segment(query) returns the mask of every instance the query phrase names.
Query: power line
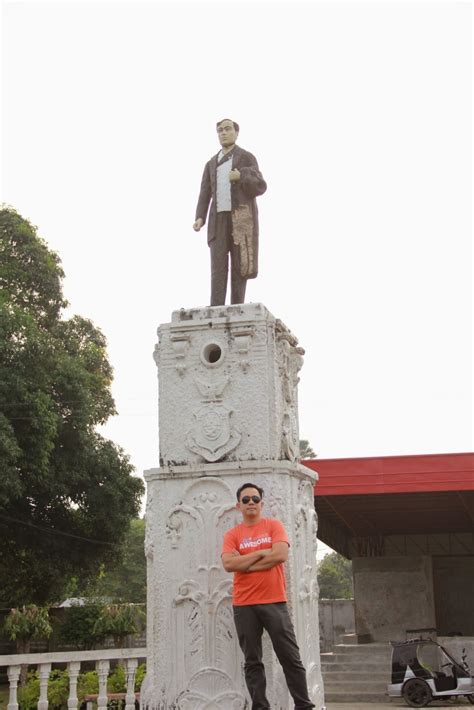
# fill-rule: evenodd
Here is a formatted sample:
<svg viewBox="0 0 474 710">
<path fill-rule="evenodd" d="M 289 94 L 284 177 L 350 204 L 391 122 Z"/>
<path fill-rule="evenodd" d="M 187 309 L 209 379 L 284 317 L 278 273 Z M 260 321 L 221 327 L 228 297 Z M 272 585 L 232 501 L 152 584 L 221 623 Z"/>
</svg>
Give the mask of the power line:
<svg viewBox="0 0 474 710">
<path fill-rule="evenodd" d="M 156 412 L 151 413 L 143 412 L 138 412 L 136 413 L 124 413 L 120 414 L 110 415 L 110 419 L 118 417 L 153 417 L 157 417 Z M 7 421 L 11 422 L 16 421 L 22 421 L 37 420 L 40 415 L 29 415 L 31 416 L 14 417 L 10 417 L 6 416 Z"/>
<path fill-rule="evenodd" d="M 36 525 L 23 520 L 4 515 L 0 513 L 0 518 L 10 522 L 18 523 L 27 527 L 33 528 L 45 532 L 49 534 L 54 534 L 92 543 L 92 544 L 107 545 L 105 546 L 115 547 L 114 543 L 87 538 L 69 533 L 64 532 L 53 528 L 49 528 L 41 526 Z"/>
</svg>

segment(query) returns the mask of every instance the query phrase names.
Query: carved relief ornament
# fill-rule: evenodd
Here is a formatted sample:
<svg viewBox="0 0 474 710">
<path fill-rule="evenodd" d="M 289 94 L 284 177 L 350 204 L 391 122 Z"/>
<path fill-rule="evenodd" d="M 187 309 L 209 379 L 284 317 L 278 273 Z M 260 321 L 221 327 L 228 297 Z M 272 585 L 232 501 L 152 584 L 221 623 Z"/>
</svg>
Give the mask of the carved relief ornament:
<svg viewBox="0 0 474 710">
<path fill-rule="evenodd" d="M 243 710 L 246 706 L 246 701 L 243 695 L 234 690 L 232 681 L 226 673 L 216 668 L 209 667 L 204 668 L 194 675 L 189 682 L 187 689 L 177 697 L 177 706 L 182 710 L 221 710 L 225 708 L 229 710 Z"/>
<path fill-rule="evenodd" d="M 238 446 L 242 436 L 235 428 L 231 428 L 230 420 L 231 410 L 221 404 L 210 402 L 202 405 L 194 414 L 196 425 L 188 432 L 185 444 L 189 450 L 200 455 L 208 462 L 216 462 Z"/>
<path fill-rule="evenodd" d="M 281 385 L 282 407 L 281 430 L 281 458 L 296 462 L 299 454 L 297 403 L 297 388 L 299 380 L 298 374 L 303 364 L 304 349 L 297 346 L 297 340 L 288 330 L 277 330 L 277 340 L 279 344 L 278 355 L 278 363 Z"/>
</svg>

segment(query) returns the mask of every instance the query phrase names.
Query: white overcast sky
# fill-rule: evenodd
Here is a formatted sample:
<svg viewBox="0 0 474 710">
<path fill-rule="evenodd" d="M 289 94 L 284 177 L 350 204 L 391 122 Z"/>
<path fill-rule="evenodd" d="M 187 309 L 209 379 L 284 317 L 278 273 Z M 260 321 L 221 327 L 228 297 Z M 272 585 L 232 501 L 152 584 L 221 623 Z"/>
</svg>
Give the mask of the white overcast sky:
<svg viewBox="0 0 474 710">
<path fill-rule="evenodd" d="M 175 309 L 209 304 L 209 258 L 204 231 L 194 234 L 192 227 L 203 165 L 218 150 L 215 121 L 228 116 L 242 124 L 238 143 L 256 155 L 269 189 L 260 199 L 261 275 L 247 286 L 248 301 L 261 302 L 296 334 L 306 351 L 300 386 L 300 431 L 322 458 L 467 451 L 472 449 L 472 343 L 471 175 L 472 11 L 470 2 L 187 3 L 135 2 L 18 2 L 3 2 L 3 200 L 29 219 L 62 260 L 70 311 L 91 318 L 105 333 L 115 374 L 113 389 L 119 413 L 104 430 L 129 453 L 138 472 L 158 465 L 156 368 L 152 358 L 158 324 L 169 321 Z"/>
</svg>

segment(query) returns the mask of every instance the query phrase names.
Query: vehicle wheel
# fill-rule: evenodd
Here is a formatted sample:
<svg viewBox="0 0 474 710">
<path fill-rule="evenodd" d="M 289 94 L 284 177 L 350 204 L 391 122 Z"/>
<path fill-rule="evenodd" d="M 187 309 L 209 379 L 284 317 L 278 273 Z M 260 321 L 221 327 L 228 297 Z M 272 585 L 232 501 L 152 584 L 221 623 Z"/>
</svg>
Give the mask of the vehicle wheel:
<svg viewBox="0 0 474 710">
<path fill-rule="evenodd" d="M 402 695 L 408 705 L 412 707 L 425 707 L 432 699 L 432 694 L 430 689 L 426 682 L 421 679 L 415 678 L 407 681 L 403 687 Z"/>
</svg>

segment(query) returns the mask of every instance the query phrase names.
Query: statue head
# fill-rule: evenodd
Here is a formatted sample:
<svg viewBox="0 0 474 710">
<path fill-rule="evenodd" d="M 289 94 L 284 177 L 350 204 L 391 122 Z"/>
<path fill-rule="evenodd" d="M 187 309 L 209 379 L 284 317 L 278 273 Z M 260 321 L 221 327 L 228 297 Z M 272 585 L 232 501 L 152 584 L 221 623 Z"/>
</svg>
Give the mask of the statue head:
<svg viewBox="0 0 474 710">
<path fill-rule="evenodd" d="M 219 141 L 223 148 L 228 148 L 234 145 L 238 137 L 239 129 L 239 125 L 235 122 L 229 119 L 223 119 L 216 124 Z"/>
</svg>

